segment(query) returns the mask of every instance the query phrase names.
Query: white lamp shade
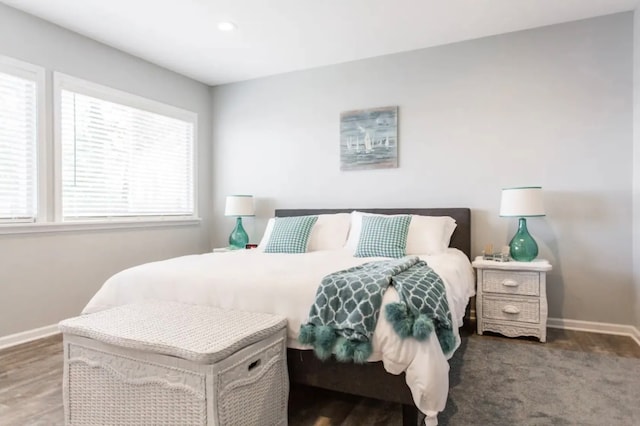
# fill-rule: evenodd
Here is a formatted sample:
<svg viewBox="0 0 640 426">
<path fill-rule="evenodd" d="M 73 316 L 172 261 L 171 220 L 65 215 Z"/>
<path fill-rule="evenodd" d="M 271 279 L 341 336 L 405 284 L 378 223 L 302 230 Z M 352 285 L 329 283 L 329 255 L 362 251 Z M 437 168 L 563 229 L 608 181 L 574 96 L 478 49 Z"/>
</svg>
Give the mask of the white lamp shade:
<svg viewBox="0 0 640 426">
<path fill-rule="evenodd" d="M 225 216 L 254 216 L 255 212 L 253 199 L 253 195 L 232 195 L 226 197 Z"/>
<path fill-rule="evenodd" d="M 544 216 L 545 212 L 541 187 L 518 187 L 516 188 L 506 188 L 502 190 L 501 204 L 500 209 L 500 216 L 512 216 L 521 217 Z"/>
</svg>

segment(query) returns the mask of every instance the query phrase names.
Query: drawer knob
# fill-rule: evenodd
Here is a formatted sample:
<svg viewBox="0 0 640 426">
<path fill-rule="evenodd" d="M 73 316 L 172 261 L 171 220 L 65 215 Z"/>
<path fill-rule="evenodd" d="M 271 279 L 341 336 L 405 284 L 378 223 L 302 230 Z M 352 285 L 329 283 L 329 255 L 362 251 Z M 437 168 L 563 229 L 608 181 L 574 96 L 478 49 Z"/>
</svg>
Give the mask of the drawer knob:
<svg viewBox="0 0 640 426">
<path fill-rule="evenodd" d="M 518 282 L 512 279 L 506 279 L 502 281 L 502 283 L 503 285 L 509 287 L 516 287 L 520 284 Z"/>
<path fill-rule="evenodd" d="M 509 314 L 516 314 L 520 313 L 520 309 L 518 307 L 511 305 L 507 305 L 502 308 L 503 312 Z"/>
</svg>

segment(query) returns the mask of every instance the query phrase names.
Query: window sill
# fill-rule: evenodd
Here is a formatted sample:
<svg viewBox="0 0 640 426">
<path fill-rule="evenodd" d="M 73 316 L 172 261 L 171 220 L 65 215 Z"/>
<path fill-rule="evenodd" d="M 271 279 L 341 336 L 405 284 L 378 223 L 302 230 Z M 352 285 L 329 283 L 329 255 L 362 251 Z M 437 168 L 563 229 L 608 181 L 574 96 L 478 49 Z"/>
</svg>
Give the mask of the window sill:
<svg viewBox="0 0 640 426">
<path fill-rule="evenodd" d="M 201 218 L 167 218 L 163 219 L 130 220 L 114 221 L 92 221 L 74 222 L 40 223 L 0 224 L 0 236 L 5 235 L 43 233 L 50 233 L 69 232 L 103 230 L 120 229 L 134 229 L 185 226 L 192 226 L 201 224 Z"/>
</svg>

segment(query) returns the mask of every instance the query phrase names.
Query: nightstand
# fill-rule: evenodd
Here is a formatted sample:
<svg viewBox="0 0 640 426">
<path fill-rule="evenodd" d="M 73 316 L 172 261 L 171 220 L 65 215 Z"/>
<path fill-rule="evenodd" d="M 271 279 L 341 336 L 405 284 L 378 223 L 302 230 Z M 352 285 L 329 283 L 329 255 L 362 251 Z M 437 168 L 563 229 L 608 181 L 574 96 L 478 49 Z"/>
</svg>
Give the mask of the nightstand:
<svg viewBox="0 0 640 426">
<path fill-rule="evenodd" d="M 523 336 L 534 336 L 539 338 L 541 342 L 546 342 L 546 326 L 548 311 L 546 291 L 546 272 L 553 268 L 548 261 L 539 259 L 529 262 L 501 262 L 485 260 L 479 255 L 472 264 L 477 271 L 476 305 L 477 327 L 478 334 L 482 335 L 486 331 L 496 332 L 510 337 Z"/>
</svg>

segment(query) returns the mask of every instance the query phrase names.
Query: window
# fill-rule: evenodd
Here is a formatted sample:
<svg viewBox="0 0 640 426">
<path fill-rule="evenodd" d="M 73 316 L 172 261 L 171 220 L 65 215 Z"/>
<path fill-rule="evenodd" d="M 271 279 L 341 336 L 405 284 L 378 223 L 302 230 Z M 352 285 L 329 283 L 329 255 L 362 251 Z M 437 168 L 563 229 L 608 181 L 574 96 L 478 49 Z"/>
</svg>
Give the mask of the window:
<svg viewBox="0 0 640 426">
<path fill-rule="evenodd" d="M 46 126 L 48 105 L 45 93 L 45 69 L 0 55 L 0 234 L 119 228 L 166 225 L 190 225 L 198 223 L 196 152 L 197 114 L 154 101 L 53 72 L 53 126 Z"/>
<path fill-rule="evenodd" d="M 41 102 L 44 76 L 44 70 L 37 67 L 4 57 L 0 57 L 0 223 L 13 222 L 34 222 L 38 217 L 38 150 L 41 128 L 39 121 L 42 115 L 38 108 Z"/>
<path fill-rule="evenodd" d="M 155 217 L 192 217 L 196 215 L 195 178 L 195 148 L 196 114 L 122 92 L 82 81 L 62 74 L 56 74 L 57 118 L 57 143 L 56 192 L 57 196 L 56 217 L 60 221 L 136 219 Z"/>
</svg>

